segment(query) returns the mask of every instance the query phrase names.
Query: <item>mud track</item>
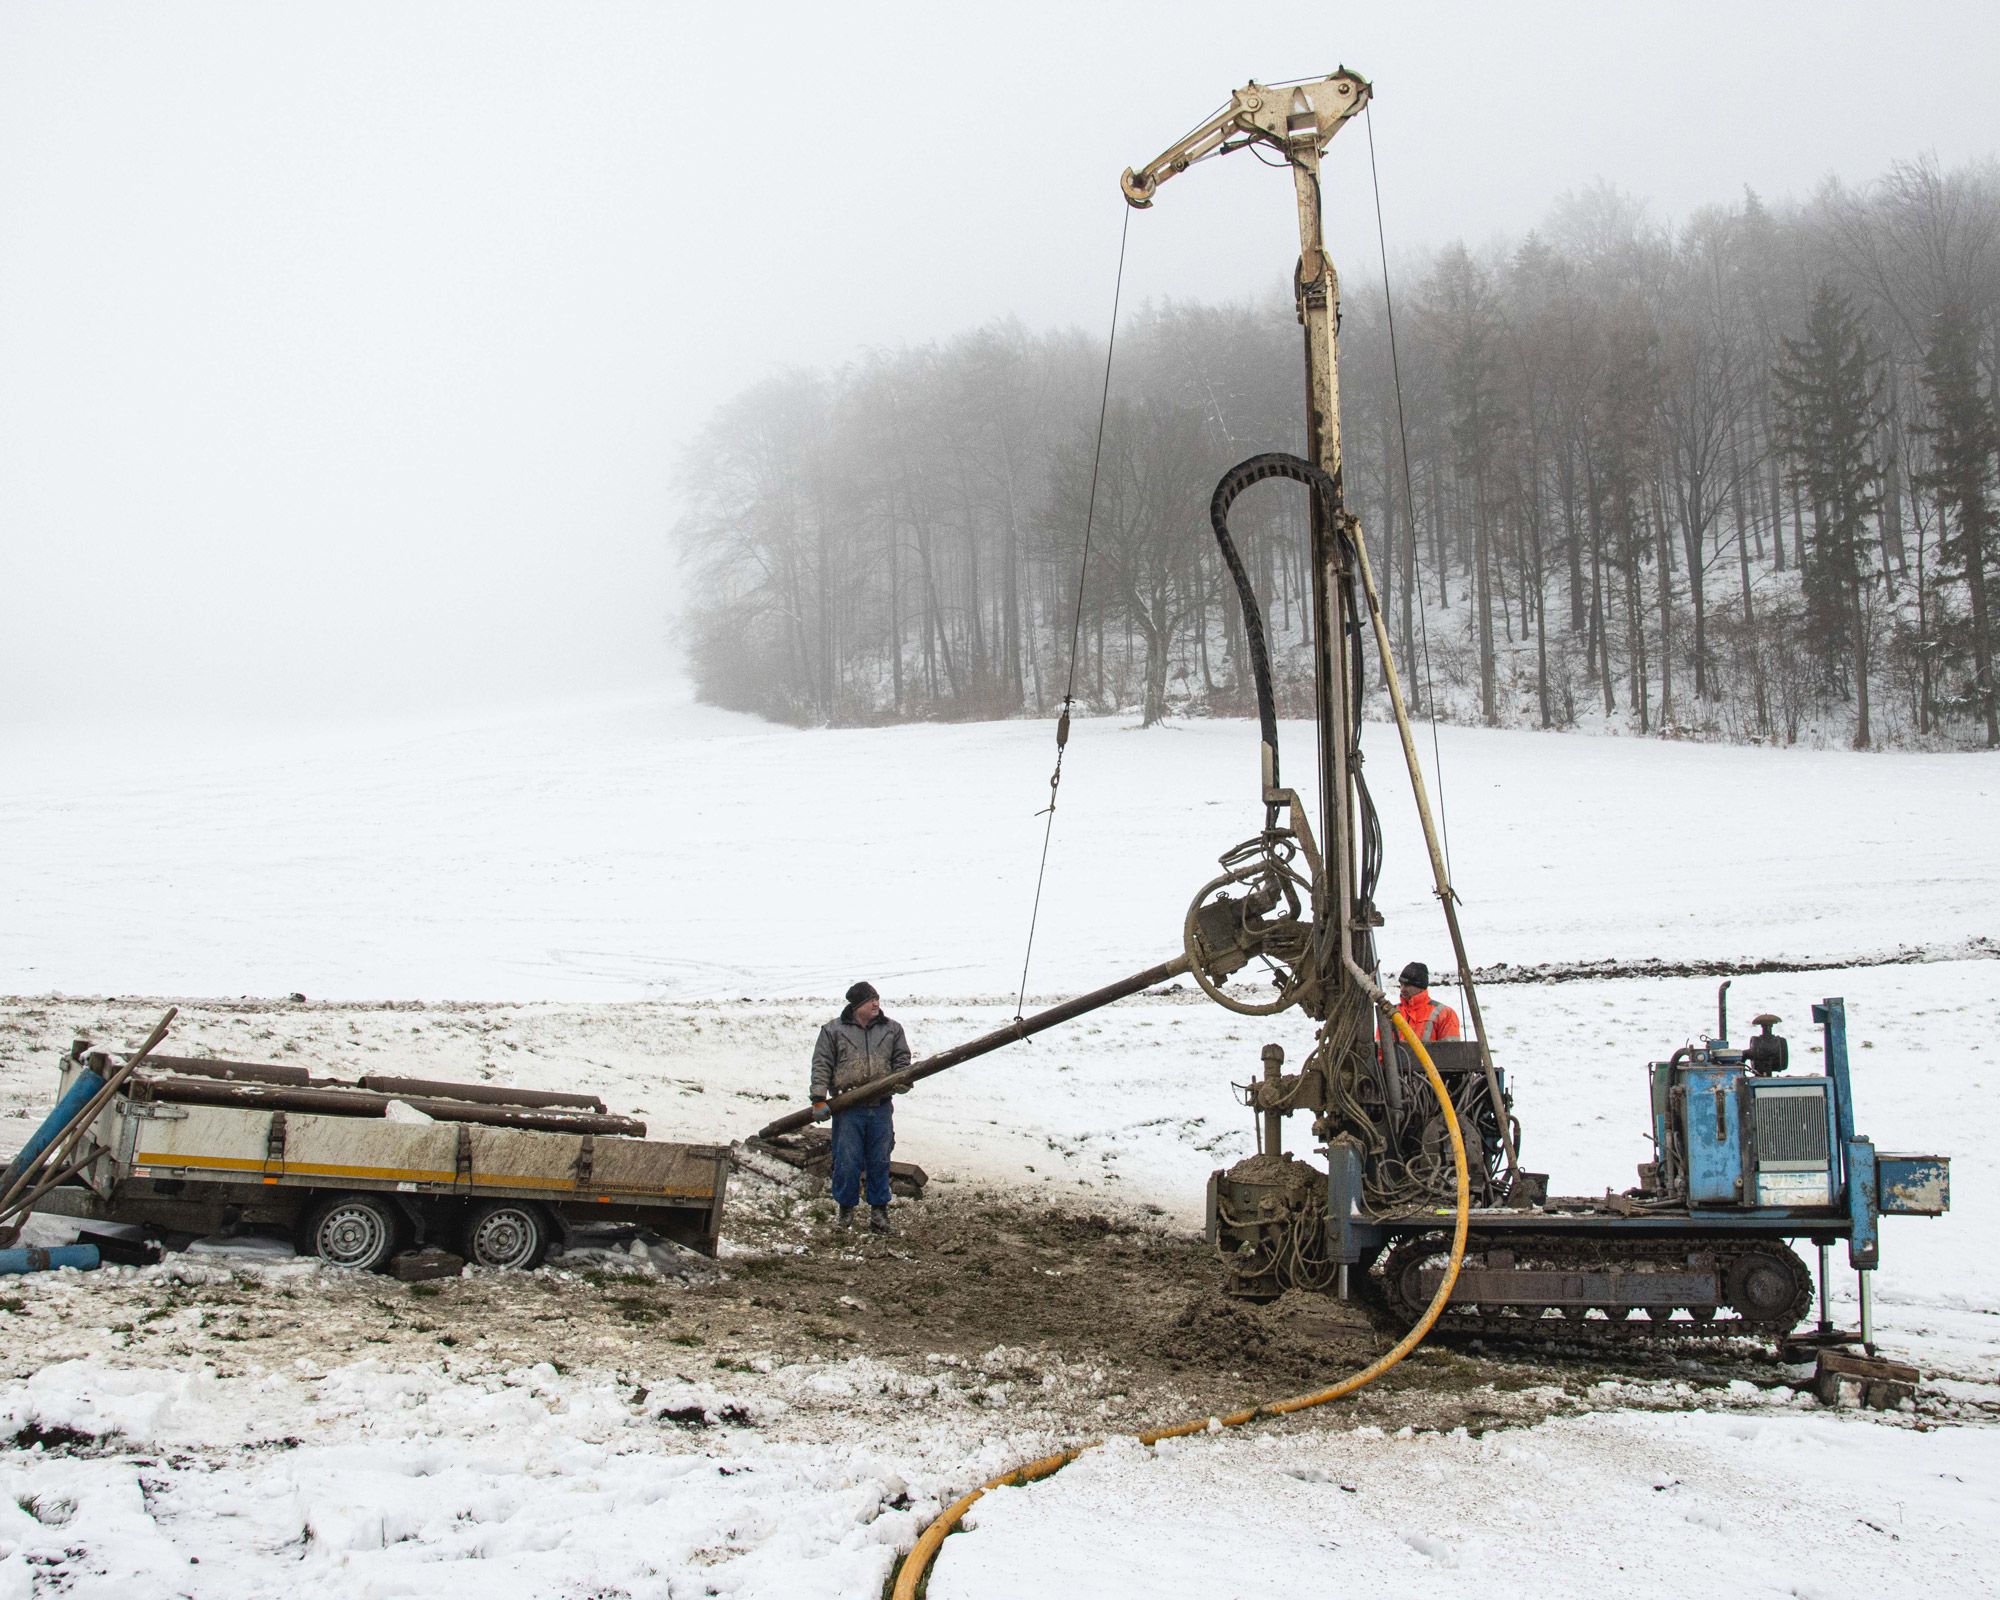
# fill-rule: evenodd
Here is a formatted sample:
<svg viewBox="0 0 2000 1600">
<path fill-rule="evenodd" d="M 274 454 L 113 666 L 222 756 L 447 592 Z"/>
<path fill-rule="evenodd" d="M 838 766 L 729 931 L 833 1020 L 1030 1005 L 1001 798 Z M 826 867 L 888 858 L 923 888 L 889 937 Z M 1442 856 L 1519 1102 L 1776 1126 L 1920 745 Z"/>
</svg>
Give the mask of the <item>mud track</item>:
<svg viewBox="0 0 2000 1600">
<path fill-rule="evenodd" d="M 828 1205 L 770 1185 L 740 1206 L 731 1251 L 720 1263 L 653 1250 L 647 1263 L 607 1249 L 571 1254 L 534 1273 L 484 1273 L 414 1284 L 279 1258 L 245 1262 L 199 1253 L 78 1283 L 90 1307 L 10 1303 L 23 1335 L 0 1360 L 0 1372 L 25 1377 L 60 1348 L 64 1355 L 113 1354 L 122 1365 L 209 1366 L 221 1377 L 307 1362 L 320 1367 L 371 1357 L 391 1365 L 441 1363 L 464 1375 L 534 1366 L 754 1386 L 757 1374 L 866 1356 L 913 1374 L 959 1365 L 1044 1392 L 1043 1402 L 1114 1432 L 1320 1388 L 1367 1363 L 1394 1340 L 1357 1308 L 1299 1293 L 1264 1308 L 1222 1298 L 1203 1241 L 1146 1217 L 1052 1211 L 977 1191 L 895 1207 L 900 1233 L 890 1238 L 834 1234 Z M 1584 1405 L 1588 1386 L 1612 1373 L 1599 1360 L 1432 1344 L 1341 1409 L 1346 1424 L 1445 1429 L 1520 1424 Z M 1714 1381 L 1783 1382 L 1784 1372 L 1764 1358 L 1738 1353 L 1704 1358 Z M 1620 1357 L 1619 1372 L 1694 1377 L 1684 1357 Z"/>
</svg>

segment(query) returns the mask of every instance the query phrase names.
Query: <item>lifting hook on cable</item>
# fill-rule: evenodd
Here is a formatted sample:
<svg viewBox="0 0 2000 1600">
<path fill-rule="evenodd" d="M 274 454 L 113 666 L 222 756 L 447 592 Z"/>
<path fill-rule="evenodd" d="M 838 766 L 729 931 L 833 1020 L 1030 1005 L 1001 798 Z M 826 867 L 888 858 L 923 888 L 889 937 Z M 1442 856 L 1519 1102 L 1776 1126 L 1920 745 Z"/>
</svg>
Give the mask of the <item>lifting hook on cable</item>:
<svg viewBox="0 0 2000 1600">
<path fill-rule="evenodd" d="M 1038 816 L 1051 815 L 1055 812 L 1064 755 L 1070 730 L 1072 697 L 1066 695 L 1056 728 L 1056 759 L 1050 782 L 1050 798 L 1047 806 L 1034 814 Z"/>
</svg>

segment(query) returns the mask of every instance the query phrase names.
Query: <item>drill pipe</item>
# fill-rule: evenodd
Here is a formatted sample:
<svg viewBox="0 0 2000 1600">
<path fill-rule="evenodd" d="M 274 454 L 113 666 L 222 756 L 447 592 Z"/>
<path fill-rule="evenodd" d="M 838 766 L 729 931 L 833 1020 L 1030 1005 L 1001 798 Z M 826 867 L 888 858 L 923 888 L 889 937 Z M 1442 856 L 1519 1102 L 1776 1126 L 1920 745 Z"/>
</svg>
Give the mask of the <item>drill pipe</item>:
<svg viewBox="0 0 2000 1600">
<path fill-rule="evenodd" d="M 309 1086 L 312 1081 L 311 1072 L 305 1067 L 265 1063 L 253 1063 L 213 1058 L 192 1058 L 154 1054 L 147 1059 L 150 1066 L 180 1073 L 228 1081 L 241 1081 L 280 1085 Z"/>
<path fill-rule="evenodd" d="M 441 1123 L 467 1123 L 561 1133 L 645 1137 L 646 1123 L 633 1118 L 548 1107 L 505 1106 L 414 1095 L 393 1096 L 343 1085 L 319 1084 L 304 1086 L 222 1081 L 179 1075 L 153 1075 L 134 1080 L 137 1096 L 166 1102 L 381 1118 L 395 1099 Z"/>
<path fill-rule="evenodd" d="M 1191 968 L 1188 958 L 1183 955 L 1026 1018 L 1017 1018 L 1005 1027 L 912 1064 L 909 1068 L 832 1097 L 827 1103 L 830 1113 L 880 1099 L 922 1079 L 1184 974 Z M 810 1108 L 787 1114 L 760 1129 L 756 1137 L 767 1139 L 797 1130 L 815 1120 Z"/>
<path fill-rule="evenodd" d="M 371 1073 L 349 1083 L 333 1080 L 315 1080 L 305 1067 L 204 1058 L 153 1055 L 148 1064 L 186 1075 L 222 1080 L 303 1088 L 358 1088 L 380 1094 L 407 1099 L 413 1096 L 526 1108 L 559 1108 L 605 1115 L 608 1109 L 599 1096 L 565 1091 L 520 1089 L 492 1084 L 469 1084 Z"/>
<path fill-rule="evenodd" d="M 360 1088 L 405 1098 L 411 1095 L 505 1106 L 561 1109 L 605 1115 L 608 1109 L 600 1097 L 580 1092 L 524 1089 L 492 1084 L 469 1084 L 416 1078 L 370 1074 L 358 1079 Z"/>
</svg>

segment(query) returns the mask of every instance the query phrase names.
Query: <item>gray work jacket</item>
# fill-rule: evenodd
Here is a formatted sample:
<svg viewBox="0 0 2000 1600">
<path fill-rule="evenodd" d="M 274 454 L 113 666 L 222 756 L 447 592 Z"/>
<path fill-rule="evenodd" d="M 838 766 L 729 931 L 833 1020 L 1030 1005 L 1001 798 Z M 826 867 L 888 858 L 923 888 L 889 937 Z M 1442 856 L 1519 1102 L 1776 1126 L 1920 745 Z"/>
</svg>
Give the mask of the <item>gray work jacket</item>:
<svg viewBox="0 0 2000 1600">
<path fill-rule="evenodd" d="M 880 1012 L 865 1029 L 853 1019 L 851 1007 L 822 1027 L 812 1054 L 810 1099 L 821 1101 L 907 1068 L 912 1060 L 902 1025 Z"/>
</svg>

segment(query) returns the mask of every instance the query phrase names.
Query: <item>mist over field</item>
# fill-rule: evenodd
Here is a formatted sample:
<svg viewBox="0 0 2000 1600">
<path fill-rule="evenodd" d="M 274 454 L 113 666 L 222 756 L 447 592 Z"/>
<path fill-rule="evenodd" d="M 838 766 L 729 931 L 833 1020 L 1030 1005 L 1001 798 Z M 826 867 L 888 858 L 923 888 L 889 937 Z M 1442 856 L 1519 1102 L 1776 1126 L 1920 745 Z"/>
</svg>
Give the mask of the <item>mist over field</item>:
<svg viewBox="0 0 2000 1600">
<path fill-rule="evenodd" d="M 1928 151 L 1949 170 L 1992 154 L 1984 77 L 1995 25 L 1981 6 L 1929 6 L 1911 28 L 1868 8 L 1402 7 L 1350 14 L 1304 37 L 1290 20 L 1181 5 L 936 14 L 893 4 L 840 15 L 791 6 L 735 18 L 619 3 L 579 11 L 519 3 L 416 11 L 390 5 L 0 10 L 0 481 L 11 614 L 0 644 L 0 720 L 197 730 L 234 717 L 299 722 L 524 701 L 666 681 L 681 669 L 680 613 L 703 589 L 674 546 L 687 453 L 721 400 L 1013 317 L 1102 342 L 1124 216 L 1115 181 L 1253 75 L 1269 81 L 1351 65 L 1376 81 L 1375 139 L 1391 256 L 1518 234 L 1564 197 L 1604 178 L 1669 222 L 1741 193 L 1804 197 L 1829 174 L 1860 183 Z M 1133 229 L 1125 304 L 1260 301 L 1283 292 L 1295 248 L 1287 184 L 1240 158 L 1192 175 Z M 1367 139 L 1352 129 L 1328 166 L 1328 234 L 1344 272 L 1364 277 L 1375 250 Z"/>
</svg>

